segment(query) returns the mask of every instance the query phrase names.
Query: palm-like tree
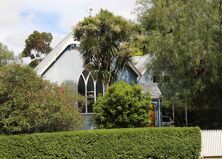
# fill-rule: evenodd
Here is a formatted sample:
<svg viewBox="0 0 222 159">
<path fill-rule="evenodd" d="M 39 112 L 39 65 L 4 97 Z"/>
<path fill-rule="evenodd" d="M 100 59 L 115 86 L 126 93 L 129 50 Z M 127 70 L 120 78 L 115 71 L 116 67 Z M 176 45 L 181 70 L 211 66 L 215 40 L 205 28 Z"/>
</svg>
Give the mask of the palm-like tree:
<svg viewBox="0 0 222 159">
<path fill-rule="evenodd" d="M 130 60 L 131 52 L 129 48 L 127 43 L 130 39 L 130 32 L 132 31 L 133 25 L 132 23 L 119 16 L 115 16 L 111 13 L 105 10 L 101 10 L 99 14 L 94 17 L 87 17 L 81 22 L 77 25 L 74 31 L 74 37 L 81 41 L 81 52 L 83 59 L 85 68 L 86 68 L 91 72 L 95 79 L 99 79 L 103 81 L 106 88 L 113 82 L 117 79 L 118 73 Z"/>
</svg>

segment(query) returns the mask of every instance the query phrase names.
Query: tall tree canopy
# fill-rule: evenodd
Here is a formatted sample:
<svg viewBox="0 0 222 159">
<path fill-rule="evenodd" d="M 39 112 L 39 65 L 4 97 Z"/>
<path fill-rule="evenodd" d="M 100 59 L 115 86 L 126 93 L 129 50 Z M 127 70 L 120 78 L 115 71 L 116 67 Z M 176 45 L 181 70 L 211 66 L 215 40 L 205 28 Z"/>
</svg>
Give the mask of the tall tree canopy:
<svg viewBox="0 0 222 159">
<path fill-rule="evenodd" d="M 196 1 L 190 0 L 138 0 L 138 7 L 140 12 L 138 12 L 138 18 L 146 30 L 148 35 L 148 48 L 150 52 L 154 53 L 156 57 L 151 67 L 156 74 L 166 74 L 170 75 L 170 80 L 162 81 L 161 83 L 161 87 L 164 97 L 170 105 L 178 105 L 183 106 L 187 105 L 194 109 L 201 111 L 205 109 L 209 112 L 217 112 L 218 116 L 222 115 L 220 106 L 222 105 L 222 82 L 222 32 L 221 27 L 222 23 L 221 4 L 221 0 L 206 1 L 208 0 L 200 0 Z M 197 119 L 202 120 L 203 127 L 222 127 L 219 116 L 210 117 L 209 115 L 206 119 Z M 191 124 L 199 124 L 201 123 L 195 122 Z"/>
<path fill-rule="evenodd" d="M 102 79 L 107 87 L 111 83 L 116 80 L 119 70 L 129 61 L 132 54 L 132 49 L 128 47 L 132 36 L 133 31 L 135 31 L 135 25 L 132 23 L 119 16 L 114 16 L 112 13 L 105 10 L 101 10 L 99 14 L 94 17 L 87 17 L 77 25 L 74 31 L 74 37 L 81 41 L 81 51 L 85 67 L 92 72 L 93 76 L 97 79 Z"/>
<path fill-rule="evenodd" d="M 42 55 L 48 54 L 52 49 L 50 46 L 51 43 L 53 38 L 52 34 L 50 33 L 34 31 L 33 33 L 29 35 L 27 39 L 25 40 L 25 44 L 26 44 L 24 49 L 22 53 L 22 56 L 25 57 L 29 57 L 34 60 L 30 65 L 31 67 L 35 67 L 41 60 L 42 59 Z"/>
<path fill-rule="evenodd" d="M 0 66 L 1 66 L 7 63 L 9 61 L 7 60 L 12 60 L 13 58 L 13 52 L 9 51 L 7 47 L 8 46 L 6 46 L 1 43 L 0 44 Z"/>
</svg>

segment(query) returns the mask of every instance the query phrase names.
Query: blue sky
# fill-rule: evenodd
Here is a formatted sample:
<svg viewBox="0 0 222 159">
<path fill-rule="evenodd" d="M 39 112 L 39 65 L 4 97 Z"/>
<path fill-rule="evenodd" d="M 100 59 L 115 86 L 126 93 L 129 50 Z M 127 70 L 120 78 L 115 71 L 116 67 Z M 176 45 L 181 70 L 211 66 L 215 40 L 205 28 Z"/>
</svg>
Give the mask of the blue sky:
<svg viewBox="0 0 222 159">
<path fill-rule="evenodd" d="M 128 19 L 135 20 L 136 16 L 132 12 L 135 8 L 136 0 L 0 0 L 0 42 L 1 42 L 8 46 L 10 50 L 14 51 L 16 55 L 20 53 L 24 47 L 25 43 L 24 42 L 27 37 L 31 33 L 35 30 L 49 32 L 53 34 L 53 38 L 52 47 L 54 47 L 64 36 L 70 32 L 75 25 L 85 17 L 89 15 L 88 10 L 89 8 L 93 8 L 93 15 L 97 14 L 101 9 L 106 9 L 113 12 L 114 14 L 123 16 Z"/>
<path fill-rule="evenodd" d="M 25 11 L 20 13 L 23 18 L 25 18 L 31 15 L 29 14 L 34 14 L 36 15 L 35 18 L 33 18 L 32 24 L 36 26 L 36 28 L 39 28 L 39 30 L 43 30 L 47 32 L 51 32 L 55 33 L 64 34 L 66 33 L 66 30 L 58 25 L 62 17 L 58 14 L 57 13 L 53 13 L 42 11 Z"/>
</svg>

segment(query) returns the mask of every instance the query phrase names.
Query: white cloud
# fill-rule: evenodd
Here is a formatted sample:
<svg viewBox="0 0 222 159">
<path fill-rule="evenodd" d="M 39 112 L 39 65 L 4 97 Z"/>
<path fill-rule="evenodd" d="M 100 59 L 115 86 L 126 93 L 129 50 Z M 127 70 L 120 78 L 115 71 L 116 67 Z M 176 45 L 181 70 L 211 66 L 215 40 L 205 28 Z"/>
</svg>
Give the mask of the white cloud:
<svg viewBox="0 0 222 159">
<path fill-rule="evenodd" d="M 53 47 L 57 45 L 66 35 L 64 34 L 60 34 L 54 33 L 53 35 L 53 39 L 51 45 Z M 67 32 L 67 34 L 68 34 L 68 33 Z"/>
<path fill-rule="evenodd" d="M 5 44 L 17 54 L 21 52 L 24 47 L 25 43 L 24 42 L 27 37 L 32 31 L 37 30 L 42 31 L 46 31 L 46 27 L 37 25 L 35 23 L 36 18 L 41 18 L 40 16 L 35 14 L 38 12 L 47 13 L 59 15 L 60 18 L 54 20 L 59 20 L 57 26 L 51 26 L 56 28 L 56 29 L 48 30 L 47 31 L 52 33 L 54 37 L 52 44 L 54 46 L 67 34 L 71 31 L 71 27 L 76 24 L 85 17 L 89 15 L 88 10 L 89 8 L 93 8 L 93 14 L 97 13 L 102 9 L 106 9 L 113 12 L 117 15 L 121 15 L 128 19 L 135 19 L 135 15 L 131 14 L 135 6 L 135 0 L 0 0 L 0 42 L 3 42 Z M 22 13 L 27 13 L 27 15 L 22 15 Z M 61 30 L 55 30 L 59 28 Z"/>
</svg>

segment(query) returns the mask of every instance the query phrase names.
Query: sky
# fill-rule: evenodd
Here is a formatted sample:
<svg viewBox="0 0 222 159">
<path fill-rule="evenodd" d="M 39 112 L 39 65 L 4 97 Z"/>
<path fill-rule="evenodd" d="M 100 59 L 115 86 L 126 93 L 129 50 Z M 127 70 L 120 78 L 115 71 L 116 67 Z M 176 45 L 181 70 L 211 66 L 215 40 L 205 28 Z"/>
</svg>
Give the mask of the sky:
<svg viewBox="0 0 222 159">
<path fill-rule="evenodd" d="M 102 9 L 106 9 L 112 12 L 116 15 L 121 15 L 127 19 L 136 20 L 136 15 L 132 13 L 134 11 L 135 7 L 136 0 L 0 0 L 0 42 L 8 46 L 9 50 L 13 51 L 17 55 L 22 52 L 22 51 L 25 46 L 25 39 L 35 30 L 42 32 L 49 32 L 53 34 L 53 40 L 51 46 L 53 47 L 68 34 L 77 23 L 82 20 L 89 15 L 89 8 L 93 9 L 92 15 L 96 14 Z"/>
</svg>

